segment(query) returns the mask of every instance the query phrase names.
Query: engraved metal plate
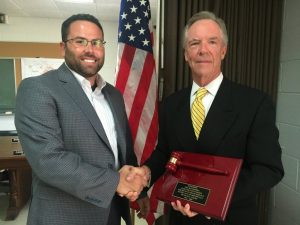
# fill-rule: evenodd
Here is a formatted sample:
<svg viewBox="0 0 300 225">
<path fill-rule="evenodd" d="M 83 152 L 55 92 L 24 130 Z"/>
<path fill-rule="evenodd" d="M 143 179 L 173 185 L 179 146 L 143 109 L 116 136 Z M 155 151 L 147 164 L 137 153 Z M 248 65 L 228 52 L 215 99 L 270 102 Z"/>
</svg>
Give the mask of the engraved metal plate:
<svg viewBox="0 0 300 225">
<path fill-rule="evenodd" d="M 206 204 L 210 191 L 209 189 L 194 185 L 180 182 L 177 182 L 176 186 L 172 195 L 175 197 L 189 201 L 197 204 L 206 205 Z"/>
</svg>

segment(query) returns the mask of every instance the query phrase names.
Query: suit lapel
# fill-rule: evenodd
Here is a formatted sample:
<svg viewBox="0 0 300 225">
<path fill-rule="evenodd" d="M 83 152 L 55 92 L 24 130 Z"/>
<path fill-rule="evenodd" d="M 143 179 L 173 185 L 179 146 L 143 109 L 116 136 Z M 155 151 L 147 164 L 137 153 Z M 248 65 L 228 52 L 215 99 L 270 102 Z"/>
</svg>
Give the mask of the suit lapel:
<svg viewBox="0 0 300 225">
<path fill-rule="evenodd" d="M 191 88 L 190 88 L 183 90 L 181 97 L 180 97 L 179 101 L 176 102 L 177 106 L 176 113 L 174 114 L 175 118 L 174 121 L 177 125 L 175 126 L 177 138 L 183 147 L 185 151 L 194 151 L 196 140 L 193 128 L 191 119 L 190 104 L 190 94 Z"/>
<path fill-rule="evenodd" d="M 108 88 L 108 83 L 107 86 L 103 88 L 103 93 L 111 109 L 114 119 L 115 123 L 115 127 L 117 134 L 117 140 L 119 152 L 121 155 L 119 153 L 119 160 L 122 166 L 123 165 L 124 165 L 126 153 L 126 139 L 125 135 L 123 131 L 126 130 L 124 123 L 124 119 L 122 117 L 122 113 L 118 112 L 123 109 L 120 109 L 121 103 L 118 103 L 118 99 L 115 99 L 114 96 L 115 96 L 110 90 L 112 89 Z"/>
<path fill-rule="evenodd" d="M 70 95 L 73 100 L 81 110 L 86 117 L 94 128 L 97 133 L 103 141 L 107 146 L 107 147 L 111 149 L 109 142 L 104 129 L 100 120 L 97 114 L 89 100 L 79 84 L 73 74 L 69 70 L 64 63 L 58 70 L 59 74 L 58 72 L 59 79 L 63 84 L 63 86 L 68 94 Z"/>
<path fill-rule="evenodd" d="M 199 139 L 199 145 L 201 149 L 208 153 L 213 153 L 217 151 L 219 144 L 228 131 L 232 124 L 236 118 L 237 114 L 233 109 L 231 97 L 232 93 L 230 81 L 224 78 L 208 113 L 203 125 Z"/>
</svg>

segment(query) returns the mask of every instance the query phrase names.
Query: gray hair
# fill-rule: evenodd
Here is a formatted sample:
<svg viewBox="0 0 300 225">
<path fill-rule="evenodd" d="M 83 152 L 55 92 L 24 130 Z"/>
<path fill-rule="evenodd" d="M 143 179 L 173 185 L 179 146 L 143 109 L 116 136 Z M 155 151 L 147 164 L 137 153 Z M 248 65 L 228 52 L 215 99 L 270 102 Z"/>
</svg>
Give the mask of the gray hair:
<svg viewBox="0 0 300 225">
<path fill-rule="evenodd" d="M 207 11 L 202 11 L 193 15 L 188 21 L 184 29 L 183 36 L 183 46 L 185 49 L 185 46 L 187 38 L 187 33 L 189 28 L 196 22 L 200 20 L 207 19 L 212 20 L 217 23 L 220 28 L 221 32 L 221 34 L 224 44 L 227 45 L 228 43 L 228 36 L 226 27 L 225 23 L 222 19 L 217 17 L 214 13 Z"/>
</svg>

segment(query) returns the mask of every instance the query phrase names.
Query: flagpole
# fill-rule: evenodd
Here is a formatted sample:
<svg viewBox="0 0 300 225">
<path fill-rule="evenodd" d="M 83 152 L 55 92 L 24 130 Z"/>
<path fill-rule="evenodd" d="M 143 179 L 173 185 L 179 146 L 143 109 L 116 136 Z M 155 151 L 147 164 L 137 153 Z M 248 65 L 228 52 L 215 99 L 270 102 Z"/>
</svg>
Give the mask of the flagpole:
<svg viewBox="0 0 300 225">
<path fill-rule="evenodd" d="M 164 77 L 160 76 L 159 69 L 159 68 L 162 69 L 164 68 L 164 6 L 164 0 L 158 0 L 158 6 L 156 24 L 156 28 L 157 26 L 156 33 L 157 33 L 156 40 L 157 45 L 156 52 L 156 59 L 159 59 L 160 56 L 160 66 L 158 62 L 156 65 L 156 72 L 157 70 L 159 80 L 158 81 L 158 98 L 159 102 L 161 102 L 163 97 L 163 93 Z"/>
<path fill-rule="evenodd" d="M 161 0 L 157 0 L 157 9 L 156 14 L 157 16 L 156 21 L 155 38 L 155 58 L 156 60 L 159 59 L 160 51 L 161 51 L 160 46 L 161 40 L 160 42 L 161 26 L 160 22 L 161 18 L 161 14 L 160 16 L 161 8 Z M 159 67 L 159 63 L 156 63 L 156 71 L 158 72 Z"/>
<path fill-rule="evenodd" d="M 159 0 L 159 11 L 158 16 L 159 14 L 159 19 L 161 20 L 161 25 L 160 25 L 161 29 L 159 29 L 160 31 L 160 42 L 159 40 L 160 48 L 160 68 L 163 69 L 164 67 L 164 21 L 165 23 L 164 18 L 165 1 L 163 0 Z"/>
<path fill-rule="evenodd" d="M 131 217 L 132 225 L 135 225 L 135 210 L 131 208 Z"/>
</svg>

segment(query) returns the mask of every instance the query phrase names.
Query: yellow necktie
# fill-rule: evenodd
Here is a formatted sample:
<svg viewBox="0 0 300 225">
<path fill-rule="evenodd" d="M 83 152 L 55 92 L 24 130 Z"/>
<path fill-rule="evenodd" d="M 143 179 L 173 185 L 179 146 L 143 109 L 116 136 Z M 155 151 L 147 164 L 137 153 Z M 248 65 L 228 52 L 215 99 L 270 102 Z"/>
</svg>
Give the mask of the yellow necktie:
<svg viewBox="0 0 300 225">
<path fill-rule="evenodd" d="M 192 105 L 192 109 L 191 116 L 194 129 L 195 135 L 198 140 L 200 132 L 205 118 L 205 111 L 204 106 L 202 102 L 203 97 L 204 97 L 207 92 L 208 91 L 204 88 L 199 88 L 201 89 L 198 89 L 195 99 Z"/>
</svg>

